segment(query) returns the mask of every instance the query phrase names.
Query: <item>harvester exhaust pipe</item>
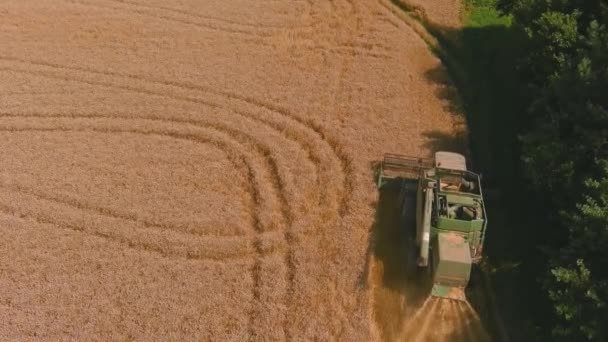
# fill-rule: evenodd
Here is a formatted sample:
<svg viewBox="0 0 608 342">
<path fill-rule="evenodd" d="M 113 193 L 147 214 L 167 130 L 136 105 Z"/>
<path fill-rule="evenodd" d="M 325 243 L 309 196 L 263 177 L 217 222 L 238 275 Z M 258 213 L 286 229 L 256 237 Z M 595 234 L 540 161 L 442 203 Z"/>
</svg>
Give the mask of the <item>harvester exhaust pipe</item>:
<svg viewBox="0 0 608 342">
<path fill-rule="evenodd" d="M 433 203 L 434 193 L 434 188 L 435 182 L 430 181 L 426 185 L 424 192 L 424 212 L 422 218 L 421 227 L 419 228 L 420 236 L 420 253 L 418 261 L 418 266 L 423 267 L 428 266 L 429 256 L 430 237 L 431 219 L 431 212 Z"/>
</svg>

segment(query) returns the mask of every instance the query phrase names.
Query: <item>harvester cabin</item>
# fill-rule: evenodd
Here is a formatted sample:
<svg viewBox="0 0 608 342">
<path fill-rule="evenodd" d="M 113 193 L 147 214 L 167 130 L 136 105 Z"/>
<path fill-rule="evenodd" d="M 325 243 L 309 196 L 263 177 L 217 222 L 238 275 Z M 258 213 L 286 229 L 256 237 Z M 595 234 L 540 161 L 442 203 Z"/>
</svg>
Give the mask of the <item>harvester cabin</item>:
<svg viewBox="0 0 608 342">
<path fill-rule="evenodd" d="M 480 255 L 484 232 L 487 223 L 484 203 L 481 191 L 480 177 L 476 174 L 466 170 L 466 167 L 460 167 L 457 165 L 451 164 L 452 169 L 444 169 L 436 165 L 436 174 L 434 210 L 435 212 L 433 225 L 437 231 L 454 232 L 463 235 L 470 244 L 473 257 L 476 258 Z"/>
</svg>

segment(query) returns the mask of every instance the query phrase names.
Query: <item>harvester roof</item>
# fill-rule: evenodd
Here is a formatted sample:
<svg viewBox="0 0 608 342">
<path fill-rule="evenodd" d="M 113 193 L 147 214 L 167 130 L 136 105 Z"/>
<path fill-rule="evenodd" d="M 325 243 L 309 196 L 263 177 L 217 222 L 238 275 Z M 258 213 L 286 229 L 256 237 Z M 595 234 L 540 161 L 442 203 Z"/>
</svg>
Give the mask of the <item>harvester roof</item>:
<svg viewBox="0 0 608 342">
<path fill-rule="evenodd" d="M 435 153 L 435 167 L 443 169 L 453 170 L 460 171 L 467 171 L 466 162 L 466 158 L 462 155 L 457 153 L 440 151 Z"/>
</svg>

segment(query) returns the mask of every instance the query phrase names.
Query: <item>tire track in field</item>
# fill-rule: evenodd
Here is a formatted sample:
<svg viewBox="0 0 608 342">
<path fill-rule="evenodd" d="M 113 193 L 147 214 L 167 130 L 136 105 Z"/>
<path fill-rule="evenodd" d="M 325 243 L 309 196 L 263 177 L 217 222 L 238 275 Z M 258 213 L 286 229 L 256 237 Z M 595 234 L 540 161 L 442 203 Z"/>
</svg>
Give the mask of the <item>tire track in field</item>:
<svg viewBox="0 0 608 342">
<path fill-rule="evenodd" d="M 354 172 L 353 161 L 344 148 L 337 140 L 331 137 L 323 127 L 311 119 L 305 119 L 278 105 L 268 102 L 261 101 L 247 96 L 227 93 L 222 94 L 234 99 L 244 101 L 268 110 L 289 118 L 298 124 L 307 128 L 316 138 L 325 142 L 330 148 L 335 156 L 341 164 L 342 188 L 342 198 L 339 205 L 338 212 L 338 218 L 344 218 L 350 211 L 350 199 L 355 187 L 354 178 L 353 176 Z M 352 49 L 336 47 L 337 46 L 330 47 L 319 45 L 314 45 L 308 48 L 315 49 L 328 54 L 335 54 L 343 56 L 353 56 L 352 52 L 357 56 L 357 51 Z M 311 10 L 311 16 L 318 22 L 322 22 L 325 20 L 319 17 L 320 14 L 314 14 Z M 330 1 L 330 11 L 334 12 L 338 9 L 334 0 Z M 315 0 L 307 0 L 310 4 L 310 8 L 316 8 Z M 380 54 L 376 54 L 373 58 L 386 58 L 387 56 Z M 211 91 L 208 89 L 201 89 L 204 91 Z M 312 43 L 316 43 L 316 38 Z"/>
<path fill-rule="evenodd" d="M 389 54 L 395 51 L 394 47 L 383 44 L 379 42 L 374 38 L 370 39 L 368 35 L 373 32 L 373 26 L 367 21 L 372 20 L 373 16 L 373 10 L 368 2 L 359 2 L 356 0 L 347 0 L 351 7 L 351 14 L 348 16 L 352 16 L 354 21 L 356 37 L 355 35 L 352 40 L 338 46 L 340 48 L 349 48 L 371 56 L 375 56 L 379 58 L 394 58 Z"/>
<path fill-rule="evenodd" d="M 234 113 L 269 126 L 278 133 L 286 135 L 288 139 L 302 146 L 312 161 L 323 160 L 314 145 L 317 140 L 327 146 L 322 148 L 329 148 L 340 164 L 341 168 L 340 173 L 342 180 L 342 193 L 338 213 L 343 218 L 349 211 L 348 204 L 350 196 L 354 188 L 352 161 L 341 145 L 335 139 L 327 135 L 323 127 L 310 120 L 305 120 L 285 109 L 273 104 L 264 102 L 245 96 L 223 91 L 218 91 L 202 86 L 181 82 L 161 80 L 155 80 L 133 75 L 105 72 L 78 67 L 69 67 L 43 62 L 34 62 L 12 57 L 0 56 L 1 60 L 51 68 L 57 70 L 66 70 L 111 77 L 115 80 L 122 78 L 144 82 L 156 86 L 161 86 L 179 90 L 194 91 L 198 93 L 209 94 L 225 97 L 266 111 L 292 124 L 285 124 L 253 115 L 247 112 L 233 109 Z M 74 76 L 58 75 L 52 72 L 27 70 L 0 67 L 0 69 L 67 81 L 77 82 L 95 86 L 101 86 L 125 90 L 148 95 L 167 97 L 174 100 L 204 105 L 214 108 L 221 108 L 225 106 L 198 97 L 178 95 L 171 91 L 162 91 L 146 89 L 145 85 L 141 86 L 123 85 L 97 80 L 90 80 Z M 319 203 L 320 207 L 331 206 L 331 201 L 323 200 L 327 193 L 327 183 L 322 184 L 317 180 L 317 186 L 326 192 Z M 301 134 L 293 134 L 296 127 L 312 138 L 314 143 L 303 141 Z M 332 172 L 326 180 L 330 181 L 336 175 Z M 322 169 L 322 165 L 317 165 L 318 174 Z"/>
<path fill-rule="evenodd" d="M 307 43 L 301 43 L 302 47 L 319 51 L 325 54 L 331 54 L 343 57 L 368 57 L 374 60 L 389 60 L 394 57 L 388 53 L 392 50 L 375 42 L 361 41 L 355 40 L 351 33 L 351 39 L 347 42 L 339 42 L 337 37 L 333 37 L 327 41 L 318 38 L 322 35 L 327 32 L 328 28 L 319 24 L 330 24 L 329 31 L 349 29 L 345 27 L 345 23 L 355 24 L 355 31 L 362 33 L 366 31 L 361 28 L 360 20 L 365 14 L 354 1 L 340 1 L 334 0 L 331 4 L 329 12 L 322 16 L 316 17 L 318 34 L 307 32 L 312 37 L 305 39 Z"/>
<path fill-rule="evenodd" d="M 276 24 L 252 23 L 244 22 L 206 15 L 181 9 L 166 6 L 152 5 L 137 1 L 125 0 L 107 0 L 105 1 L 127 4 L 136 7 L 146 8 L 156 10 L 161 10 L 169 13 L 173 13 L 199 19 L 221 22 L 231 25 L 245 27 L 252 29 L 286 29 L 291 27 L 289 26 Z"/>
<path fill-rule="evenodd" d="M 75 119 L 93 119 L 97 118 L 108 119 L 127 120 L 131 121 L 134 119 L 170 124 L 185 124 L 226 133 L 233 139 L 243 145 L 247 145 L 253 148 L 258 154 L 264 158 L 270 172 L 270 180 L 273 186 L 273 195 L 279 199 L 280 211 L 283 217 L 284 223 L 279 222 L 279 226 L 292 226 L 294 217 L 287 200 L 285 186 L 280 175 L 278 164 L 270 148 L 257 142 L 249 136 L 229 126 L 195 120 L 179 119 L 157 118 L 133 114 L 129 114 L 128 118 L 114 115 L 84 114 L 73 114 L 68 115 L 64 114 L 10 114 L 0 112 L 0 117 L 25 118 L 38 118 L 47 119 L 52 118 Z M 293 251 L 290 250 L 287 254 L 287 263 L 289 272 L 288 281 L 293 282 L 295 277 L 295 267 L 293 257 Z M 286 242 L 288 246 L 293 245 L 293 233 L 289 231 L 284 232 Z M 251 191 L 258 197 L 260 196 L 260 191 L 255 188 Z M 103 208 L 98 211 L 106 211 Z M 233 150 L 238 152 L 237 148 Z"/>
<path fill-rule="evenodd" d="M 358 11 L 354 4 L 348 0 L 331 0 L 331 20 L 336 22 L 337 26 L 334 31 L 334 37 L 329 41 L 333 41 L 333 46 L 327 48 L 327 51 L 341 51 L 337 64 L 338 71 L 333 82 L 330 86 L 332 97 L 332 103 L 330 103 L 328 108 L 332 112 L 333 116 L 343 120 L 344 116 L 342 110 L 341 98 L 344 94 L 344 86 L 347 76 L 356 57 L 363 53 L 353 46 L 336 46 L 336 42 L 341 42 L 344 34 L 346 42 L 351 42 L 358 35 L 359 29 L 358 21 L 359 17 Z M 332 314 L 338 319 L 337 334 L 338 341 L 344 339 L 344 335 L 348 320 L 347 313 L 346 304 L 339 301 L 332 301 Z M 332 242 L 324 231 L 327 227 L 321 226 L 318 233 L 323 249 L 329 251 L 334 250 Z M 348 202 L 343 199 L 339 209 L 339 216 L 342 217 L 346 216 L 348 209 Z M 333 286 L 338 286 L 334 281 Z"/>
<path fill-rule="evenodd" d="M 164 92 L 152 91 L 139 87 L 112 84 L 112 83 L 97 81 L 90 81 L 73 77 L 61 76 L 50 73 L 27 70 L 19 70 L 8 68 L 4 68 L 0 67 L 0 70 L 4 70 L 63 80 L 65 81 L 83 83 L 89 85 L 120 89 L 147 95 L 166 97 L 174 100 L 204 105 L 213 108 L 223 108 L 223 106 L 218 104 L 195 97 L 176 95 Z M 303 146 L 309 158 L 314 163 L 320 162 L 320 157 L 314 155 L 314 148 L 308 144 L 299 141 L 297 135 L 292 132 L 289 127 L 279 125 L 271 121 L 267 121 L 243 111 L 232 109 L 233 113 L 242 117 L 267 126 L 274 130 L 277 133 L 285 135 L 287 139 Z M 172 121 L 193 124 L 198 123 L 193 120 L 171 119 Z M 266 155 L 272 155 L 271 148 L 265 148 L 263 154 Z M 273 163 L 273 168 L 277 171 L 276 163 Z M 281 200 L 287 204 L 287 198 Z M 107 76 L 115 77 L 111 73 Z M 230 129 L 227 125 L 223 129 Z M 284 195 L 284 190 L 279 192 Z M 285 185 L 280 184 L 282 188 Z M 100 74 L 106 75 L 104 72 Z"/>
<path fill-rule="evenodd" d="M 224 151 L 230 151 L 234 152 L 239 150 L 228 147 L 224 142 L 204 138 L 199 136 L 174 132 L 169 133 L 159 130 L 146 130 L 122 128 L 121 129 L 111 128 L 88 127 L 82 128 L 48 127 L 41 128 L 39 127 L 19 128 L 11 127 L 9 128 L 0 126 L 0 131 L 7 132 L 94 132 L 106 134 L 115 134 L 124 133 L 135 134 L 145 136 L 151 136 L 162 137 L 192 142 L 199 144 L 205 144 L 212 145 Z M 64 199 L 39 193 L 38 192 L 15 185 L 0 184 L 2 188 L 37 198 L 44 201 L 53 202 L 83 211 L 93 212 L 98 215 L 105 216 L 111 219 L 125 220 L 124 216 L 116 216 L 103 208 L 93 207 L 74 200 Z M 252 189 L 255 182 L 252 178 L 256 177 L 251 163 L 243 157 L 236 157 L 232 154 L 226 153 L 232 164 L 238 169 L 239 164 L 237 160 L 245 164 L 247 171 L 246 178 L 251 188 L 247 190 L 251 197 L 249 206 L 256 208 L 250 208 L 252 224 L 258 234 L 265 233 L 261 229 L 256 209 L 260 201 L 259 196 L 259 190 Z M 172 234 L 183 235 L 185 238 L 192 239 L 192 235 L 188 233 L 171 230 Z M 126 220 L 142 226 L 146 228 L 141 222 L 132 220 Z M 79 231 L 88 232 L 84 229 L 76 229 Z M 164 252 L 163 254 L 171 255 L 173 254 Z M 189 259 L 200 259 L 195 257 Z M 216 235 L 211 237 L 218 238 Z M 227 237 L 230 238 L 239 238 L 237 237 Z M 190 255 L 193 253 L 186 253 Z"/>
<path fill-rule="evenodd" d="M 106 119 L 124 121 L 159 123 L 186 125 L 218 132 L 226 134 L 233 140 L 239 142 L 239 146 L 248 145 L 253 148 L 262 156 L 269 165 L 271 182 L 277 188 L 272 192 L 278 198 L 283 191 L 280 186 L 281 182 L 274 179 L 280 177 L 277 168 L 277 163 L 270 155 L 269 148 L 256 142 L 250 137 L 243 133 L 227 126 L 202 121 L 167 119 L 169 118 L 156 118 L 147 116 L 131 114 L 127 117 L 115 115 L 101 114 L 82 114 L 78 113 L 62 114 L 18 113 L 20 114 L 0 112 L 0 118 L 22 118 L 49 119 L 82 119 L 86 120 L 101 119 Z M 155 228 L 164 228 L 182 232 L 180 230 L 139 219 L 134 215 L 113 212 L 109 209 L 105 208 L 84 208 L 98 211 L 101 214 L 109 214 L 121 219 L 136 221 Z M 282 206 L 281 211 L 285 220 L 290 221 L 292 215 L 289 209 L 286 201 L 281 201 Z M 229 149 L 233 152 L 238 155 L 241 147 Z M 255 189 L 254 195 L 259 199 L 260 195 L 259 190 Z M 199 234 L 191 233 L 194 235 L 209 236 L 209 234 Z M 227 145 L 223 145 L 224 149 L 228 150 Z M 263 232 L 268 232 L 264 228 Z"/>
<path fill-rule="evenodd" d="M 159 231 L 168 230 L 180 235 L 192 235 L 196 237 L 235 238 L 244 236 L 239 234 L 210 234 L 189 229 L 185 231 L 176 228 L 170 224 L 158 223 L 143 219 L 132 213 L 123 212 L 100 206 L 95 206 L 87 203 L 83 203 L 73 198 L 55 196 L 34 191 L 33 189 L 23 187 L 17 184 L 9 184 L 0 182 L 0 188 L 34 196 L 44 200 L 60 203 L 83 211 L 94 212 L 95 214 L 130 222 L 135 224 L 139 224 L 146 228 Z"/>
<path fill-rule="evenodd" d="M 5 204 L 0 199 L 0 211 L 12 216 L 29 219 L 42 224 L 50 224 L 60 229 L 66 229 L 92 236 L 100 237 L 106 240 L 122 245 L 127 248 L 157 254 L 165 258 L 170 258 L 223 263 L 231 261 L 244 261 L 255 254 L 234 239 L 223 239 L 222 243 L 229 243 L 231 248 L 239 249 L 235 252 L 222 250 L 220 255 L 220 250 L 215 250 L 208 253 L 195 250 L 189 250 L 179 253 L 167 250 L 153 243 L 137 241 L 126 237 L 101 230 L 93 229 L 90 224 L 68 222 L 74 220 L 58 215 L 59 208 L 66 208 L 79 209 L 70 205 L 27 190 L 21 191 L 14 187 L 1 185 L 0 188 L 6 193 L 11 193 L 11 201 L 27 202 L 27 209 L 23 209 L 24 205 L 20 205 L 21 209 Z M 38 202 L 53 208 L 53 215 L 46 215 L 34 212 L 30 207 L 39 207 Z M 68 130 L 23 130 L 23 132 L 73 132 Z M 115 220 L 94 213 L 89 218 L 101 219 L 110 222 Z M 155 237 L 166 237 L 166 234 L 151 234 Z M 139 231 L 150 233 L 149 230 L 135 229 Z M 180 236 L 182 242 L 186 240 Z M 120 223 L 125 224 L 121 219 Z M 192 236 L 187 238 L 192 240 Z"/>
<path fill-rule="evenodd" d="M 377 0 L 378 6 L 385 15 L 383 15 L 386 21 L 390 23 L 397 28 L 402 28 L 404 24 L 408 29 L 424 42 L 427 46 L 437 54 L 441 55 L 441 47 L 436 37 L 427 30 L 423 22 L 427 21 L 424 9 L 417 6 L 413 6 L 411 11 L 407 12 L 398 7 L 390 0 Z M 416 12 L 413 14 L 410 12 Z"/>
<path fill-rule="evenodd" d="M 311 120 L 305 120 L 277 105 L 256 100 L 252 98 L 232 93 L 211 90 L 204 87 L 180 82 L 152 80 L 137 76 L 98 71 L 81 68 L 66 67 L 49 63 L 33 62 L 12 57 L 0 57 L 1 60 L 9 61 L 59 70 L 72 70 L 87 74 L 111 76 L 114 82 L 101 81 L 97 79 L 89 80 L 80 76 L 59 75 L 53 72 L 16 69 L 12 67 L 8 68 L 0 68 L 4 70 L 86 84 L 126 90 L 147 95 L 160 96 L 186 102 L 205 105 L 214 108 L 222 108 L 221 105 L 197 97 L 178 95 L 173 91 L 160 91 L 147 89 L 146 85 L 142 86 L 122 85 L 115 83 L 120 78 L 142 81 L 157 86 L 162 86 L 166 88 L 195 91 L 201 93 L 216 95 L 238 101 L 264 110 L 282 119 L 280 121 L 260 118 L 247 112 L 239 111 L 234 112 L 272 128 L 280 134 L 291 133 L 286 135 L 287 139 L 301 145 L 310 157 L 317 153 L 314 147 L 318 140 L 329 148 L 340 164 L 340 174 L 342 181 L 341 199 L 339 203 L 337 214 L 342 217 L 348 214 L 349 197 L 353 190 L 353 181 L 351 160 L 337 141 L 326 135 L 324 129 Z M 287 265 L 290 288 L 287 292 L 289 294 L 293 293 L 295 278 L 295 258 L 293 253 L 287 259 Z M 309 138 L 313 138 L 313 144 L 302 142 L 301 134 L 293 134 L 294 130 L 304 131 Z M 292 245 L 294 236 L 290 231 L 291 227 L 285 234 L 285 240 L 288 246 Z M 330 186 L 320 187 L 322 191 L 331 190 Z M 329 180 L 335 176 L 335 171 L 328 175 Z M 318 170 L 323 170 L 323 166 L 316 163 Z M 321 160 L 320 156 L 311 160 Z"/>
<path fill-rule="evenodd" d="M 207 23 L 203 23 L 199 20 L 192 20 L 184 18 L 179 18 L 172 16 L 151 13 L 145 10 L 145 7 L 138 8 L 123 2 L 110 0 L 105 1 L 121 4 L 117 6 L 109 4 L 102 4 L 99 2 L 91 2 L 79 0 L 63 0 L 65 2 L 82 6 L 108 10 L 119 12 L 127 11 L 133 14 L 147 17 L 159 20 L 171 22 L 185 25 L 194 26 L 198 28 L 235 35 L 243 35 L 255 37 L 269 37 L 272 33 L 255 32 L 250 30 L 224 27 Z M 262 44 L 267 44 L 264 42 L 256 42 Z"/>
<path fill-rule="evenodd" d="M 275 189 L 275 196 L 278 196 L 281 208 L 281 212 L 287 225 L 290 227 L 294 220 L 287 201 L 284 195 L 285 191 L 278 171 L 278 167 L 272 156 L 272 153 L 269 148 L 253 141 L 253 139 L 238 131 L 230 128 L 215 124 L 210 124 L 202 125 L 201 122 L 195 122 L 184 120 L 160 119 L 150 119 L 142 117 L 137 121 L 154 121 L 164 123 L 176 123 L 193 125 L 198 127 L 211 128 L 229 134 L 231 138 L 237 140 L 242 144 L 247 144 L 253 147 L 266 161 L 270 170 L 272 183 Z M 48 115 L 14 114 L 0 113 L 0 117 L 49 119 L 53 118 L 72 119 L 113 119 L 125 121 L 133 121 L 133 119 L 129 119 L 108 115 L 80 115 L 76 114 L 68 115 Z M 293 290 L 293 284 L 295 280 L 295 269 L 293 249 L 293 237 L 291 231 L 285 231 L 284 236 L 287 246 L 287 250 L 285 260 L 289 287 L 287 291 L 290 294 Z M 254 195 L 254 203 L 260 203 L 259 199 L 260 193 L 256 186 L 248 191 Z M 264 230 L 257 215 L 256 214 L 254 225 L 259 234 L 264 233 Z M 257 241 L 254 246 L 260 255 L 265 255 L 260 241 Z M 250 184 L 256 184 L 251 165 L 248 168 Z M 85 205 L 81 204 L 67 202 L 80 209 L 88 209 Z M 253 269 L 258 273 L 261 267 L 261 262 L 257 262 Z M 109 214 L 105 209 L 96 208 L 98 212 L 105 214 Z M 260 298 L 260 294 L 256 291 L 253 296 L 256 300 Z M 261 210 L 260 209 L 251 209 L 254 215 Z M 239 149 L 232 148 L 231 152 L 238 152 Z M 258 276 L 255 282 L 259 284 L 260 280 Z M 46 200 L 56 200 L 47 196 Z M 259 285 L 254 288 L 258 289 Z M 227 147 L 223 148 L 227 151 Z"/>
<path fill-rule="evenodd" d="M 261 277 L 259 273 L 261 269 L 262 259 L 266 254 L 262 246 L 260 235 L 265 232 L 258 215 L 260 211 L 258 207 L 260 202 L 259 195 L 259 190 L 255 187 L 256 181 L 256 176 L 251 165 L 245 161 L 247 168 L 247 177 L 250 188 L 248 192 L 251 194 L 251 210 L 252 224 L 257 236 L 254 242 L 254 248 L 256 252 L 256 257 L 252 268 L 253 290 L 253 298 L 256 302 L 260 300 L 260 292 Z M 238 153 L 238 149 L 228 149 L 227 146 L 211 139 L 189 134 L 182 134 L 174 132 L 157 132 L 153 130 L 119 129 L 111 129 L 107 128 L 101 129 L 92 127 L 83 130 L 64 128 L 34 128 L 16 129 L 14 128 L 6 130 L 12 132 L 20 131 L 33 132 L 56 132 L 91 131 L 103 133 L 127 133 L 168 137 L 181 140 L 186 140 L 197 143 L 207 143 L 219 147 L 226 152 L 230 151 L 233 153 L 225 153 L 229 158 L 233 158 L 234 151 Z M 66 227 L 72 230 L 90 234 L 108 239 L 122 242 L 126 242 L 129 247 L 139 247 L 147 251 L 152 251 L 160 253 L 164 256 L 168 256 L 167 251 L 157 246 L 142 244 L 132 241 L 125 241 L 119 237 L 101 233 L 98 231 L 91 231 L 85 227 L 65 222 L 58 223 L 52 219 L 39 215 L 25 214 L 18 214 L 16 216 L 24 216 L 32 218 L 38 222 L 43 223 L 51 223 L 57 226 Z M 30 192 L 26 193 L 44 200 L 68 205 L 81 210 L 89 209 L 86 205 L 58 200 L 52 197 L 40 195 Z M 212 255 L 205 255 L 205 259 L 212 259 L 217 261 L 226 260 L 223 258 L 216 258 Z M 5 213 L 16 214 L 14 210 L 7 209 L 6 207 L 0 207 Z M 186 253 L 187 259 L 202 259 L 193 256 L 196 254 Z M 249 316 L 252 328 L 255 317 L 253 314 Z M 287 262 L 290 262 L 291 254 L 288 247 Z M 112 215 L 102 210 L 103 215 L 110 216 Z M 290 265 L 286 265 L 289 273 Z M 123 217 L 111 217 L 121 219 Z M 20 192 L 25 193 L 22 189 Z M 287 241 L 288 245 L 291 241 Z"/>
<path fill-rule="evenodd" d="M 388 60 L 392 58 L 392 56 L 388 54 L 380 52 L 376 52 L 369 50 L 359 50 L 354 46 L 350 46 L 346 45 L 329 47 L 329 46 L 316 45 L 311 47 L 312 49 L 320 51 L 325 53 L 332 54 L 345 57 L 359 57 L 363 55 L 369 57 L 376 59 L 383 60 Z"/>
</svg>

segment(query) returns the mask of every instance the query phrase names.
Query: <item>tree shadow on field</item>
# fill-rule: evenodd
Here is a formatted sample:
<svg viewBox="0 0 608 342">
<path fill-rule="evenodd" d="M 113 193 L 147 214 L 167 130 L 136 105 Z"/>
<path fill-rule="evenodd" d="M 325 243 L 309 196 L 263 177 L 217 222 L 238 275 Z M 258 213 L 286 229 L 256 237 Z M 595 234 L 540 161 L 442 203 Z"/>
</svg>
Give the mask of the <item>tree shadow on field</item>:
<svg viewBox="0 0 608 342">
<path fill-rule="evenodd" d="M 422 132 L 427 141 L 424 145 L 428 150 L 436 152 L 437 151 L 448 151 L 462 153 L 468 155 L 469 146 L 466 131 L 462 130 L 448 133 L 437 130 L 431 130 L 433 131 Z"/>
<path fill-rule="evenodd" d="M 481 319 L 482 324 L 495 340 L 528 340 L 534 333 L 534 327 L 530 325 L 533 315 L 544 317 L 546 313 L 538 309 L 541 295 L 533 281 L 537 275 L 521 267 L 515 271 L 490 272 L 490 270 L 503 269 L 502 264 L 514 264 L 513 260 L 524 259 L 521 255 L 531 254 L 540 238 L 533 235 L 537 231 L 528 216 L 533 217 L 522 198 L 530 197 L 524 192 L 527 187 L 521 176 L 519 165 L 520 152 L 517 137 L 526 123 L 526 110 L 521 106 L 526 96 L 515 65 L 520 58 L 517 46 L 519 39 L 516 33 L 507 26 L 493 25 L 469 27 L 456 31 L 426 23 L 443 46 L 443 52 L 439 54 L 444 64 L 426 72 L 427 79 L 439 85 L 435 94 L 439 99 L 451 103 L 447 108 L 466 124 L 466 130 L 456 130 L 458 134 L 448 134 L 438 131 L 425 132 L 428 149 L 466 152 L 469 168 L 484 175 L 482 180 L 489 223 L 484 249 L 486 258 L 485 274 L 475 267 L 467 294 L 468 300 Z M 522 242 L 518 237 L 524 230 L 530 238 Z M 490 288 L 484 289 L 484 276 L 491 281 Z M 507 213 L 519 213 L 515 218 Z M 454 87 L 446 86 L 446 82 L 453 83 Z"/>
<path fill-rule="evenodd" d="M 521 152 L 517 138 L 529 121 L 525 106 L 527 94 L 516 65 L 521 58 L 520 51 L 521 38 L 516 31 L 507 25 L 485 25 L 483 17 L 475 18 L 475 25 L 456 31 L 431 25 L 431 29 L 440 41 L 443 48 L 443 65 L 426 73 L 428 79 L 439 84 L 446 82 L 445 73 L 449 74 L 448 80 L 456 86 L 458 93 L 450 99 L 451 92 L 447 86 L 437 87 L 436 97 L 454 103 L 449 108 L 466 122 L 466 131 L 451 137 L 438 131 L 425 132 L 429 148 L 468 151 L 470 156 L 469 164 L 474 171 L 483 174 L 483 184 L 489 223 L 484 249 L 487 263 L 485 276 L 478 270 L 472 276 L 472 282 L 482 285 L 484 276 L 491 280 L 491 288 L 483 290 L 473 285 L 466 296 L 495 340 L 533 340 L 537 330 L 536 325 L 551 314 L 544 309 L 543 295 L 535 281 L 537 274 L 535 268 L 538 251 L 536 246 L 542 243 L 543 237 L 537 227 L 532 196 L 528 191 L 529 187 L 521 175 L 520 164 Z M 523 233 L 528 237 L 523 241 L 519 238 Z M 520 265 L 515 269 L 503 265 Z M 488 298 L 483 292 L 492 294 L 494 298 Z"/>
<path fill-rule="evenodd" d="M 435 85 L 435 95 L 458 120 L 466 124 L 466 129 L 456 136 L 440 131 L 425 132 L 427 147 L 430 151 L 444 150 L 460 152 L 466 151 L 471 169 L 482 174 L 489 224 L 484 249 L 489 272 L 484 273 L 492 280 L 490 291 L 496 295 L 492 303 L 486 303 L 482 295 L 469 291 L 467 295 L 482 319 L 491 320 L 487 304 L 499 312 L 503 326 L 493 340 L 508 338 L 514 341 L 538 340 L 538 328 L 552 313 L 547 311 L 546 294 L 542 292 L 536 280 L 543 261 L 537 248 L 545 237 L 539 221 L 536 203 L 543 200 L 534 196 L 522 175 L 520 160 L 521 154 L 518 136 L 530 123 L 525 107 L 530 100 L 524 77 L 516 66 L 525 56 L 525 35 L 512 26 L 510 17 L 499 16 L 491 0 L 466 0 L 466 19 L 463 28 L 444 27 L 433 22 L 421 7 L 406 0 L 391 0 L 392 3 L 425 29 L 420 36 L 443 63 L 425 72 L 427 79 Z M 477 271 L 472 276 L 473 283 L 481 282 Z M 505 267 L 514 263 L 518 267 Z"/>
<path fill-rule="evenodd" d="M 460 97 L 460 93 L 448 71 L 448 70 L 442 65 L 426 71 L 424 75 L 429 80 L 436 86 L 435 93 L 435 97 L 441 100 L 444 106 L 444 109 L 453 115 L 457 116 L 457 120 L 462 121 L 464 118 L 464 105 Z"/>
<path fill-rule="evenodd" d="M 422 294 L 423 290 L 412 271 L 416 263 L 415 230 L 416 221 L 415 217 L 416 199 L 415 181 L 408 181 L 414 190 L 403 191 L 400 183 L 405 181 L 396 180 L 386 184 L 380 189 L 380 193 L 373 230 L 373 253 L 375 258 L 382 266 L 383 271 L 382 278 L 382 285 L 396 292 L 407 296 L 408 305 L 420 304 L 424 299 L 417 298 L 414 294 Z"/>
</svg>

